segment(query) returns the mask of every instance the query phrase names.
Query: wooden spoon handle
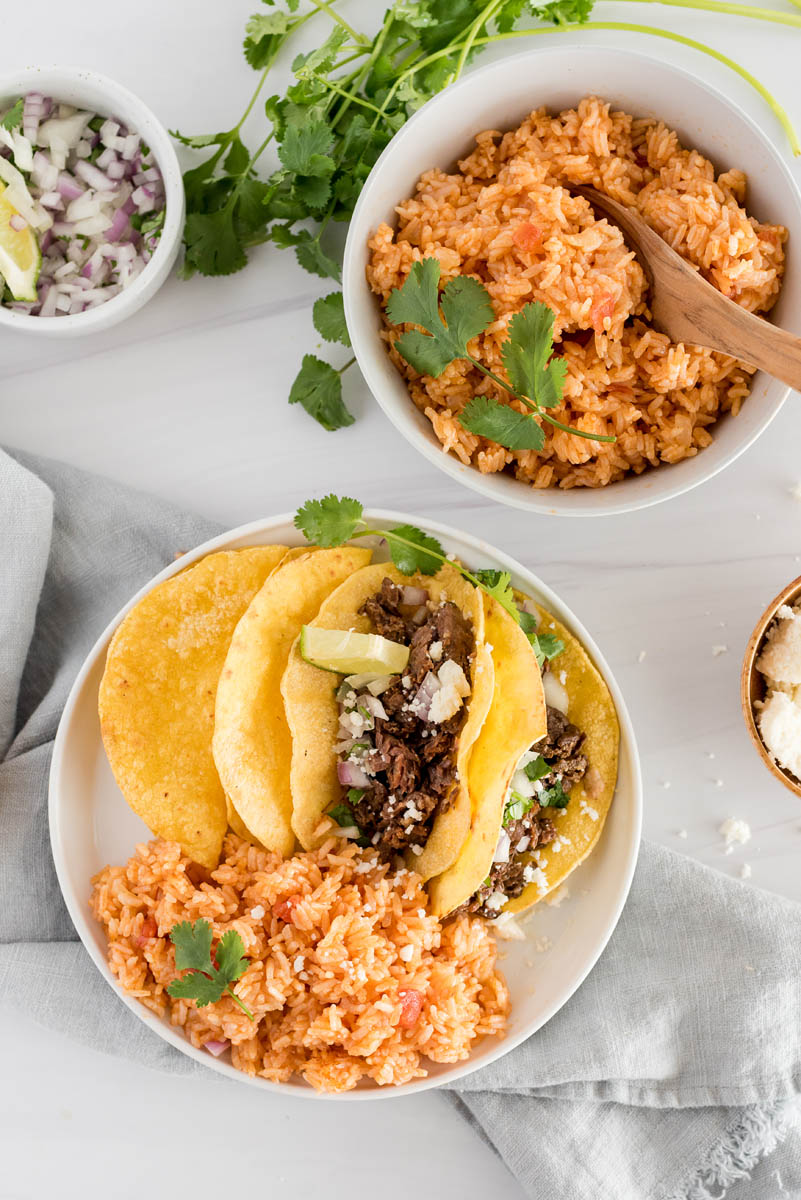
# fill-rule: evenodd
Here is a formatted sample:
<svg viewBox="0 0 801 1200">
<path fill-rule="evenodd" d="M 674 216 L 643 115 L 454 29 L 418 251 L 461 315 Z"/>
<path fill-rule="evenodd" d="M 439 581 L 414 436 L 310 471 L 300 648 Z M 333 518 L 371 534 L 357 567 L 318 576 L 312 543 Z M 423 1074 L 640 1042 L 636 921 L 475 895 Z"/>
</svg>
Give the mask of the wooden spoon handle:
<svg viewBox="0 0 801 1200">
<path fill-rule="evenodd" d="M 775 326 L 730 302 L 724 307 L 709 308 L 704 311 L 705 322 L 699 320 L 695 339 L 697 343 L 725 353 L 756 367 L 781 380 L 797 390 L 801 390 L 801 338 Z"/>
</svg>

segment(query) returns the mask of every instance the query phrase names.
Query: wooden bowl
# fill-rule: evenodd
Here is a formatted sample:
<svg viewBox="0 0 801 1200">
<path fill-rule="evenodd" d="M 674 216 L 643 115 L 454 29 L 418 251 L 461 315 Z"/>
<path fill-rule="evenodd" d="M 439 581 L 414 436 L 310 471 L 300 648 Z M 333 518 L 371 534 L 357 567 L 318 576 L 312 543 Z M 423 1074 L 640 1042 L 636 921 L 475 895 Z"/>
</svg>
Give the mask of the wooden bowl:
<svg viewBox="0 0 801 1200">
<path fill-rule="evenodd" d="M 801 781 L 793 773 L 782 768 L 771 758 L 760 734 L 755 718 L 754 704 L 763 699 L 767 690 L 764 679 L 756 667 L 756 661 L 763 647 L 768 629 L 773 621 L 779 608 L 785 604 L 791 606 L 801 599 L 801 575 L 785 587 L 771 602 L 761 616 L 749 640 L 744 658 L 741 676 L 741 704 L 748 733 L 762 760 L 772 775 L 796 795 L 801 797 Z"/>
</svg>

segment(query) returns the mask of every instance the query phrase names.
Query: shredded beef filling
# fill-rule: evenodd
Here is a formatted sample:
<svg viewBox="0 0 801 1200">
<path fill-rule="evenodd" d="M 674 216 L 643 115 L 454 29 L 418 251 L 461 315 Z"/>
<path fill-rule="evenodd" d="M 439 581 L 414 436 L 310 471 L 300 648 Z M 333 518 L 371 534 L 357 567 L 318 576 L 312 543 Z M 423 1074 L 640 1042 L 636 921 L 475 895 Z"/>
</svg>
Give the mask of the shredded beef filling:
<svg viewBox="0 0 801 1200">
<path fill-rule="evenodd" d="M 375 776 L 352 808 L 361 832 L 382 852 L 394 853 L 412 846 L 425 846 L 435 814 L 448 808 L 456 781 L 456 759 L 458 736 L 465 717 L 465 707 L 447 721 L 437 724 L 421 719 L 409 706 L 428 671 L 435 673 L 448 658 L 456 662 L 470 679 L 470 658 L 475 640 L 471 624 L 456 605 L 446 601 L 432 613 L 426 606 L 411 607 L 403 604 L 401 590 L 386 577 L 379 592 L 367 600 L 362 608 L 380 635 L 410 645 L 410 660 L 406 671 L 380 697 L 388 719 L 375 718 L 375 749 L 366 760 L 365 768 Z M 429 651 L 436 646 L 435 658 Z"/>
<path fill-rule="evenodd" d="M 497 918 L 503 910 L 487 906 L 487 901 L 496 892 L 502 892 L 510 901 L 521 895 L 527 885 L 524 874 L 530 852 L 555 840 L 558 831 L 549 814 L 551 810 L 536 803 L 521 817 L 504 825 L 510 840 L 509 860 L 505 863 L 494 862 L 487 878 L 468 901 L 454 913 L 474 913 L 489 919 Z M 585 755 L 579 752 L 586 735 L 558 710 L 547 706 L 547 737 L 533 747 L 553 769 L 542 780 L 544 788 L 552 787 L 560 778 L 564 792 L 568 793 L 574 783 L 579 782 L 586 772 L 589 764 Z M 526 838 L 530 839 L 524 850 L 517 851 L 518 844 Z"/>
</svg>

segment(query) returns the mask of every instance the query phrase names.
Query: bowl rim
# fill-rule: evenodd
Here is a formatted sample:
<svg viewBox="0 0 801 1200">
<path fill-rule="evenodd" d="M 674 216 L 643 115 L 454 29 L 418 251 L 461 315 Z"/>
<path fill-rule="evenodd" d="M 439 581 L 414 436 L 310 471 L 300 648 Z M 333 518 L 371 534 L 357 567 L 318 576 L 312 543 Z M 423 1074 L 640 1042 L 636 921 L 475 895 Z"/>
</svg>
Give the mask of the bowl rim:
<svg viewBox="0 0 801 1200">
<path fill-rule="evenodd" d="M 626 842 L 625 866 L 616 879 L 617 886 L 602 935 L 572 982 L 568 992 L 515 1034 L 503 1038 L 475 1063 L 471 1058 L 455 1064 L 446 1072 L 396 1086 L 359 1089 L 333 1095 L 318 1092 L 306 1083 L 291 1080 L 283 1084 L 252 1077 L 194 1047 L 183 1033 L 155 1017 L 117 984 L 93 936 L 93 923 L 70 883 L 67 852 L 61 836 L 59 783 L 69 747 L 73 717 L 88 677 L 106 651 L 111 636 L 128 611 L 155 586 L 213 552 L 252 543 L 249 538 L 270 538 L 278 528 L 292 526 L 294 513 L 283 513 L 238 526 L 201 543 L 154 576 L 116 613 L 90 649 L 69 692 L 56 734 L 48 779 L 48 821 L 51 850 L 59 886 L 70 917 L 86 952 L 120 1001 L 163 1040 L 208 1069 L 261 1090 L 318 1101 L 331 1100 L 357 1102 L 399 1098 L 449 1084 L 501 1058 L 543 1027 L 564 1005 L 587 978 L 607 946 L 627 901 L 638 859 L 642 829 L 644 803 L 640 755 L 633 724 L 619 684 L 595 640 L 575 613 L 540 577 L 491 543 L 447 524 L 392 510 L 368 507 L 364 514 L 379 527 L 415 520 L 436 535 L 469 545 L 475 553 L 489 558 L 531 587 L 566 622 L 584 645 L 609 688 L 619 719 L 621 755 L 624 747 L 630 761 L 631 819 Z"/>
<path fill-rule="evenodd" d="M 363 330 L 352 309 L 355 289 L 366 286 L 361 255 L 371 230 L 362 228 L 371 191 L 380 172 L 402 142 L 415 136 L 418 125 L 452 93 L 482 86 L 485 80 L 500 69 L 528 78 L 522 64 L 545 57 L 568 53 L 572 59 L 591 56 L 622 59 L 643 64 L 645 79 L 648 71 L 658 71 L 701 89 L 723 106 L 760 141 L 796 204 L 801 237 L 801 188 L 769 135 L 726 93 L 683 68 L 630 47 L 603 43 L 573 43 L 566 40 L 564 44 L 535 47 L 502 56 L 471 70 L 428 101 L 400 128 L 379 156 L 361 190 L 349 226 L 344 252 L 342 278 L 345 314 L 357 363 L 369 390 L 389 420 L 410 445 L 438 469 L 479 494 L 511 508 L 544 515 L 581 518 L 610 516 L 638 511 L 675 498 L 714 478 L 749 449 L 774 420 L 792 390 L 778 382 L 776 399 L 753 429 L 717 464 L 700 468 L 695 475 L 670 484 L 666 473 L 660 474 L 658 487 L 630 499 L 609 497 L 610 488 L 624 487 L 629 478 L 592 490 L 594 497 L 592 508 L 565 508 L 559 504 L 564 491 L 558 488 L 535 489 L 502 473 L 483 476 L 477 468 L 467 466 L 431 438 L 425 430 L 412 422 L 412 410 L 385 390 L 375 367 L 375 330 Z M 675 466 L 705 461 L 701 453 Z M 672 466 L 664 463 L 647 474 Z"/>
<path fill-rule="evenodd" d="M 0 76 L 0 99 L 31 88 L 43 76 L 61 77 L 64 84 L 79 89 L 82 83 L 88 83 L 107 95 L 112 113 L 117 99 L 137 114 L 137 133 L 146 125 L 148 144 L 152 150 L 164 182 L 166 215 L 164 225 L 155 252 L 143 271 L 125 291 L 93 309 L 51 320 L 12 310 L 0 303 L 0 324 L 10 329 L 35 335 L 58 336 L 96 332 L 118 322 L 138 309 L 158 288 L 168 274 L 177 256 L 183 230 L 185 201 L 180 164 L 167 129 L 147 104 L 134 92 L 110 77 L 91 68 L 68 65 L 43 64 L 3 72 Z"/>
<path fill-rule="evenodd" d="M 741 672 L 740 693 L 742 713 L 749 736 L 763 763 L 774 777 L 796 796 L 801 797 L 801 781 L 778 765 L 771 757 L 758 729 L 751 697 L 751 682 L 757 670 L 756 659 L 763 646 L 768 630 L 776 617 L 778 608 L 792 599 L 801 599 L 801 574 L 785 586 L 765 608 L 755 626 L 746 646 Z"/>
</svg>

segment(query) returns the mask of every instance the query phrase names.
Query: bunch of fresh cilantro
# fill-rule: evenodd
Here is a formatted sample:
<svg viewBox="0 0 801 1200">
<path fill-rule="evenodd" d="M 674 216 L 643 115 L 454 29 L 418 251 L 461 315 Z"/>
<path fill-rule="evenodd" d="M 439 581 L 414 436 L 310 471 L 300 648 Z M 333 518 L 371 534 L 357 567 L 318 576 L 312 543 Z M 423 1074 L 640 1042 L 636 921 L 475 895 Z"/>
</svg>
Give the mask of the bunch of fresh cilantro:
<svg viewBox="0 0 801 1200">
<path fill-rule="evenodd" d="M 227 131 L 201 136 L 174 135 L 188 147 L 211 152 L 202 162 L 185 173 L 186 206 L 184 274 L 228 275 L 245 267 L 251 247 L 268 241 L 280 248 L 292 248 L 301 266 L 315 275 L 340 281 L 340 262 L 334 226 L 349 219 L 362 186 L 381 151 L 415 110 L 457 77 L 478 52 L 489 43 L 580 28 L 611 29 L 650 34 L 691 46 L 723 62 L 759 91 L 784 125 L 795 154 L 800 152 L 793 128 L 777 101 L 750 73 L 712 48 L 671 31 L 617 21 L 589 22 L 595 0 L 556 0 L 542 5 L 533 0 L 396 0 L 385 13 L 380 27 L 373 36 L 352 28 L 333 0 L 302 0 L 272 0 L 263 0 L 264 8 L 249 19 L 243 49 L 248 62 L 260 75 L 254 94 L 237 124 Z M 336 430 L 354 421 L 343 401 L 341 376 L 353 360 L 339 367 L 307 353 L 290 394 L 290 403 L 300 403 L 325 429 Z M 331 24 L 318 49 L 297 56 L 292 63 L 293 81 L 283 95 L 271 95 L 262 105 L 268 124 L 259 147 L 251 151 L 240 138 L 243 124 L 258 103 L 279 52 L 314 17 Z M 712 0 L 657 0 L 662 3 L 800 26 L 801 15 Z M 321 337 L 333 343 L 350 344 L 338 291 L 315 304 L 314 324 Z M 264 180 L 255 173 L 260 157 L 271 143 L 277 151 L 278 167 Z M 524 20 L 539 22 L 534 28 L 519 28 Z M 525 418 L 527 436 L 534 423 Z M 629 4 L 655 0 L 623 0 Z"/>
</svg>

